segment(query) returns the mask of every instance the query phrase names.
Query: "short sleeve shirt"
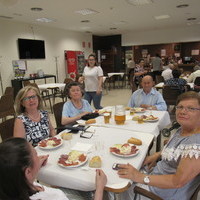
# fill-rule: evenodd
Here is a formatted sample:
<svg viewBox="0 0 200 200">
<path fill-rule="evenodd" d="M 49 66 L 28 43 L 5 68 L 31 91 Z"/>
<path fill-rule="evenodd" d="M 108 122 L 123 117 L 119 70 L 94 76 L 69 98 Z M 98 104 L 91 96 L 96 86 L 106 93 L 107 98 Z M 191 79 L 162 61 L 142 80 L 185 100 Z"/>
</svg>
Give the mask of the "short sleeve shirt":
<svg viewBox="0 0 200 200">
<path fill-rule="evenodd" d="M 75 107 L 71 101 L 66 102 L 63 107 L 62 116 L 69 117 L 74 117 L 78 115 L 83 112 L 92 112 L 92 109 L 90 105 L 87 100 L 82 99 L 81 102 L 82 100 L 82 108 L 79 109 Z"/>
<path fill-rule="evenodd" d="M 103 76 L 103 71 L 101 67 L 99 66 L 90 67 L 86 66 L 84 69 L 83 75 L 85 78 L 85 91 L 88 92 L 94 92 L 98 90 L 98 77 Z"/>
</svg>

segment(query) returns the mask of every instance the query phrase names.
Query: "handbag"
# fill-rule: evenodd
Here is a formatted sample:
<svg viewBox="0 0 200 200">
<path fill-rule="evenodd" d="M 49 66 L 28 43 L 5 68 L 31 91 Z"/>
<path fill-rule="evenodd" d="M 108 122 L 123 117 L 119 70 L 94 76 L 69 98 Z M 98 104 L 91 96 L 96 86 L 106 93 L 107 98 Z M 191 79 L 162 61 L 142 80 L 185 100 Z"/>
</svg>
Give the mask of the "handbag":
<svg viewBox="0 0 200 200">
<path fill-rule="evenodd" d="M 88 114 L 87 114 L 81 117 L 81 119 L 86 120 L 92 119 L 98 117 L 99 115 L 99 113 L 90 113 Z"/>
</svg>

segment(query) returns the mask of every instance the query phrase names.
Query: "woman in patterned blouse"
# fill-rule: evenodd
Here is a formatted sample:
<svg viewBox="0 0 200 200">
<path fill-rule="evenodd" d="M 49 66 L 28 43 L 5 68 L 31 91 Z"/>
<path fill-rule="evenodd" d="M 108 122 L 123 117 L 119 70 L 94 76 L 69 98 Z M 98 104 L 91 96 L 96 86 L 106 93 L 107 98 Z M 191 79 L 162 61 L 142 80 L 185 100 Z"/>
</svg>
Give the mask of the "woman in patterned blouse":
<svg viewBox="0 0 200 200">
<path fill-rule="evenodd" d="M 179 129 L 172 135 L 168 142 L 165 146 L 162 152 L 158 152 L 150 156 L 147 156 L 143 164 L 146 165 L 147 169 L 152 169 L 152 172 L 143 173 L 139 171 L 129 164 L 123 165 L 119 165 L 120 169 L 118 173 L 121 178 L 126 178 L 140 184 L 139 186 L 149 190 L 160 197 L 165 200 L 189 200 L 194 192 L 200 184 L 200 115 L 200 94 L 195 92 L 191 91 L 182 94 L 178 97 L 177 101 L 176 112 L 176 118 L 177 122 L 181 125 Z M 123 199 L 129 200 L 129 198 L 124 197 Z M 129 191 L 129 196 L 133 189 Z M 134 195 L 132 192 L 132 197 Z"/>
<path fill-rule="evenodd" d="M 46 138 L 50 136 L 54 136 L 55 135 L 55 131 L 50 121 L 47 111 L 42 110 L 42 100 L 40 96 L 39 92 L 37 88 L 32 86 L 27 86 L 23 88 L 18 92 L 15 102 L 15 104 L 17 115 L 18 115 L 15 121 L 14 132 L 14 137 L 21 137 L 26 138 L 28 142 L 31 142 L 33 146 L 37 145 L 37 143 Z"/>
</svg>

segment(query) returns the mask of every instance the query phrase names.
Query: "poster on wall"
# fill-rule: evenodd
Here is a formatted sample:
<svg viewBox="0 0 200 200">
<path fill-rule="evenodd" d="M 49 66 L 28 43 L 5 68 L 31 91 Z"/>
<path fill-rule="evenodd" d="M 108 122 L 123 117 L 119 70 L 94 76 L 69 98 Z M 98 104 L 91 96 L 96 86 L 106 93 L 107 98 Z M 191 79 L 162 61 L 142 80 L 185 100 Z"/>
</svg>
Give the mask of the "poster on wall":
<svg viewBox="0 0 200 200">
<path fill-rule="evenodd" d="M 78 74 L 82 74 L 83 72 L 83 70 L 85 66 L 85 58 L 83 54 L 79 54 L 81 55 L 77 55 L 78 67 Z"/>
<path fill-rule="evenodd" d="M 191 55 L 199 55 L 199 49 L 196 49 L 191 51 Z"/>
<path fill-rule="evenodd" d="M 78 57 L 79 55 L 83 55 L 85 54 L 81 51 L 70 51 L 66 50 L 65 53 L 65 61 L 67 76 L 73 80 L 75 81 L 76 77 L 77 74 L 79 69 L 78 68 L 79 64 L 78 66 Z"/>
<path fill-rule="evenodd" d="M 166 56 L 166 49 L 161 49 L 161 56 Z"/>
</svg>

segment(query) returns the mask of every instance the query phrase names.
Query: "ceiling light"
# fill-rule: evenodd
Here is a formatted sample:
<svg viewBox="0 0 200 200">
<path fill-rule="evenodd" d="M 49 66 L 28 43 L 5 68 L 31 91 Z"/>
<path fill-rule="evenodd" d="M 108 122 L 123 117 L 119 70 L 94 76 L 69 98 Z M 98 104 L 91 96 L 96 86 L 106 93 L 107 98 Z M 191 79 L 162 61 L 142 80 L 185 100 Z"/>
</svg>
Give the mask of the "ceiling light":
<svg viewBox="0 0 200 200">
<path fill-rule="evenodd" d="M 55 20 L 47 18 L 39 18 L 35 20 L 37 21 L 47 23 L 54 21 L 55 21 Z"/>
<path fill-rule="evenodd" d="M 87 9 L 78 10 L 80 11 L 76 11 L 74 12 L 82 15 L 96 14 L 100 12 L 90 9 L 86 8 Z"/>
<path fill-rule="evenodd" d="M 160 20 L 170 18 L 170 16 L 168 15 L 162 15 L 158 16 L 154 16 L 154 17 L 156 20 Z"/>
<path fill-rule="evenodd" d="M 93 33 L 91 31 L 87 31 L 84 33 Z"/>
<path fill-rule="evenodd" d="M 22 16 L 22 14 L 17 13 L 13 13 L 13 15 L 18 16 Z"/>
<path fill-rule="evenodd" d="M 197 20 L 196 19 L 196 18 L 191 17 L 191 18 L 186 19 L 189 21 Z"/>
<path fill-rule="evenodd" d="M 179 8 L 184 8 L 190 6 L 187 4 L 182 4 L 175 7 Z"/>
<path fill-rule="evenodd" d="M 30 9 L 33 11 L 42 11 L 43 9 L 39 7 L 34 7 Z"/>
<path fill-rule="evenodd" d="M 89 23 L 91 21 L 87 20 L 82 20 L 81 23 Z"/>
<path fill-rule="evenodd" d="M 110 30 L 116 30 L 118 28 L 114 27 L 111 27 Z"/>
<path fill-rule="evenodd" d="M 153 0 L 125 0 L 130 4 L 131 4 L 135 6 L 145 5 L 148 4 L 153 3 Z"/>
</svg>

